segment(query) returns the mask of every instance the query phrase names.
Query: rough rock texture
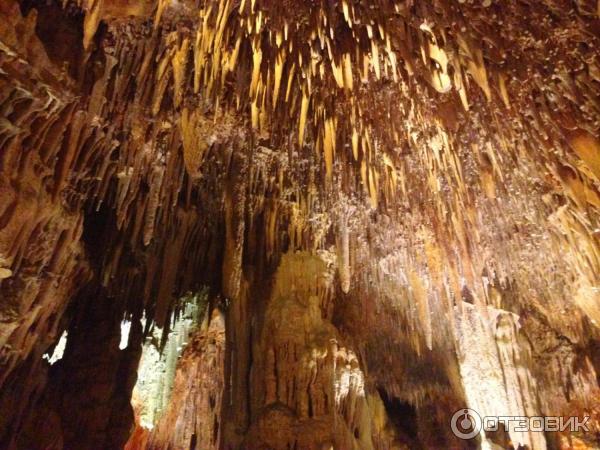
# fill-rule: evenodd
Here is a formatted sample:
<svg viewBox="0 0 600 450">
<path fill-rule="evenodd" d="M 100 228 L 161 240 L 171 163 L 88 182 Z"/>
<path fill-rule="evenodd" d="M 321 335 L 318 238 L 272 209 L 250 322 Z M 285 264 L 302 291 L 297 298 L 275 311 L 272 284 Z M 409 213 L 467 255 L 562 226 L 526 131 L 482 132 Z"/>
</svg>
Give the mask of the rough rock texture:
<svg viewBox="0 0 600 450">
<path fill-rule="evenodd" d="M 271 294 L 266 304 L 266 311 L 252 349 L 253 361 L 250 376 L 250 389 L 252 393 L 250 408 L 250 426 L 241 447 L 251 449 L 274 448 L 301 448 L 306 450 L 329 448 L 363 449 L 390 448 L 395 437 L 386 433 L 387 417 L 378 393 L 367 391 L 365 384 L 365 376 L 355 352 L 343 346 L 337 331 L 330 321 L 331 311 L 328 307 L 331 301 L 334 274 L 331 254 L 320 257 L 300 253 L 284 255 L 276 274 Z"/>
<path fill-rule="evenodd" d="M 180 364 L 178 386 L 198 386 L 188 393 L 180 389 L 172 402 L 199 401 L 199 409 L 172 410 L 152 434 L 136 429 L 137 447 L 191 444 L 208 435 L 214 448 L 451 448 L 526 445 L 536 449 L 597 445 L 600 354 L 600 213 L 600 3 L 594 0 L 452 1 L 430 0 L 48 0 L 3 0 L 0 9 L 0 448 L 122 448 L 135 426 L 130 401 L 143 340 L 156 325 L 169 333 L 170 318 L 184 307 L 177 300 L 186 292 L 209 286 L 211 311 L 223 311 L 224 327 L 205 330 Z M 466 406 L 497 414 L 591 415 L 591 434 L 509 433 L 458 442 L 448 427 L 453 412 Z M 52 366 L 41 356 L 51 350 L 65 329 L 69 334 L 64 358 Z M 132 332 L 127 349 L 118 349 L 121 319 L 132 319 Z M 192 374 L 223 357 L 223 373 L 213 365 L 198 385 Z M 222 345 L 211 342 L 210 333 L 225 333 Z"/>
<path fill-rule="evenodd" d="M 141 326 L 133 326 L 129 336 L 128 346 L 124 350 L 119 350 L 121 311 L 98 291 L 85 294 L 95 294 L 93 302 L 86 302 L 82 308 L 76 311 L 73 322 L 77 324 L 69 328 L 66 348 L 63 357 L 49 368 L 45 388 L 35 406 L 28 411 L 29 416 L 23 428 L 13 438 L 17 448 L 39 449 L 79 449 L 122 448 L 129 437 L 134 413 L 130 403 L 138 361 L 140 357 L 142 332 Z"/>
<path fill-rule="evenodd" d="M 221 314 L 216 309 L 211 318 L 195 333 L 180 359 L 168 408 L 163 414 L 155 427 L 148 435 L 145 442 L 136 443 L 135 435 L 125 448 L 129 450 L 138 449 L 177 449 L 181 448 L 200 449 L 218 448 L 220 442 L 222 397 L 224 390 L 225 322 Z"/>
</svg>

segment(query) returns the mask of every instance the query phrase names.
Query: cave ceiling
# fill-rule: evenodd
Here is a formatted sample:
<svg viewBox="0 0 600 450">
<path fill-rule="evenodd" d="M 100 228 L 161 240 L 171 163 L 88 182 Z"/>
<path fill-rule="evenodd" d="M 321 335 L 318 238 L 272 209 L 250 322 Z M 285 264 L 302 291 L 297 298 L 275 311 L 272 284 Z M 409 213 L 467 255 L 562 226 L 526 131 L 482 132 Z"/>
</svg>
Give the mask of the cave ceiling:
<svg viewBox="0 0 600 450">
<path fill-rule="evenodd" d="M 169 318 L 181 310 L 180 296 L 208 285 L 212 293 L 211 306 L 226 314 L 227 338 L 260 351 L 269 339 L 289 339 L 276 324 L 286 320 L 283 310 L 314 327 L 315 336 L 334 336 L 357 353 L 343 357 L 369 367 L 365 387 L 414 405 L 456 403 L 456 393 L 473 398 L 468 382 L 458 389 L 469 363 L 452 358 L 466 341 L 457 338 L 476 310 L 500 323 L 515 321 L 532 349 L 530 369 L 546 411 L 564 411 L 576 398 L 596 398 L 600 311 L 600 1 L 592 0 L 20 0 L 0 1 L 0 390 L 14 389 L 33 403 L 43 389 L 16 381 L 41 371 L 42 357 L 68 327 L 88 323 L 94 298 L 110 303 L 111 315 L 147 320 L 143 335 L 154 325 L 169 329 Z M 287 285 L 318 296 L 326 324 L 315 324 L 310 307 L 300 312 L 281 300 Z M 0 437 L 12 445 L 29 412 L 15 397 L 1 400 L 16 412 L 0 422 Z M 249 404 L 230 414 L 230 422 L 250 424 L 256 415 L 252 400 Z M 249 372 L 249 358 L 224 374 L 230 371 Z M 207 327 L 198 341 L 224 332 Z M 205 357 L 184 364 L 210 366 Z M 243 392 L 247 381 L 232 382 Z M 220 346 L 210 355 L 227 353 Z"/>
</svg>

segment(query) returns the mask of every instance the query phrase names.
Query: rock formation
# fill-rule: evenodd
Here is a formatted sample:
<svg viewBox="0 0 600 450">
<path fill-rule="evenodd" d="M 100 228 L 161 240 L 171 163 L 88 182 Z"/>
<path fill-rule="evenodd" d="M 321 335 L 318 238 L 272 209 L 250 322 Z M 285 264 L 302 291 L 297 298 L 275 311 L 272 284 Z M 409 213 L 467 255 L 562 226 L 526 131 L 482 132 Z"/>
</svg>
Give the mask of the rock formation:
<svg viewBox="0 0 600 450">
<path fill-rule="evenodd" d="M 600 0 L 1 0 L 0 13 L 0 449 L 380 450 L 401 449 L 598 448 L 600 433 Z M 586 417 L 588 431 L 534 431 L 503 427 L 460 440 L 450 426 L 454 413 L 469 408 L 482 416 Z M 141 365 L 149 348 L 162 358 L 171 355 L 167 370 L 159 371 L 161 406 L 146 424 Z M 189 312 L 190 292 L 206 299 L 183 335 L 177 321 Z"/>
</svg>

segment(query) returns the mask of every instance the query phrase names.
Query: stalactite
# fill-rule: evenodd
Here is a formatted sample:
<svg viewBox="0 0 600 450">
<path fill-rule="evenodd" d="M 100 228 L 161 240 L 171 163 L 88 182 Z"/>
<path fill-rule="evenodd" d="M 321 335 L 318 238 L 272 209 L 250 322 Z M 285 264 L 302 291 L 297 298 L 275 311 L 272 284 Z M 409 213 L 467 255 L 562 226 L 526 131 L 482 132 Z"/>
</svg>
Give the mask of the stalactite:
<svg viewBox="0 0 600 450">
<path fill-rule="evenodd" d="M 483 416 L 539 417 L 540 413 L 537 397 L 537 387 L 531 381 L 532 377 L 528 365 L 526 341 L 518 338 L 518 318 L 504 311 L 491 309 L 480 312 L 477 307 L 469 304 L 463 304 L 462 313 L 457 314 L 458 349 L 461 374 L 463 380 L 468 406 Z M 535 432 L 520 432 L 508 430 L 512 443 L 519 445 L 525 445 L 533 449 L 546 449 L 546 442 L 544 436 Z M 488 437 L 482 437 L 483 448 Z"/>
<path fill-rule="evenodd" d="M 177 383 L 182 392 L 196 370 L 211 373 L 185 400 L 200 400 L 200 417 L 187 408 L 176 436 L 167 430 L 178 417 L 174 406 L 159 432 L 138 434 L 148 445 L 208 438 L 214 447 L 323 446 L 347 449 L 415 446 L 447 448 L 460 445 L 442 425 L 452 407 L 476 407 L 483 413 L 554 414 L 598 408 L 594 400 L 584 401 L 597 393 L 600 249 L 598 240 L 600 195 L 599 8 L 593 1 L 439 2 L 204 0 L 197 2 L 87 0 L 47 2 L 7 0 L 0 7 L 0 355 L 0 409 L 16 411 L 0 418 L 0 446 L 67 444 L 87 434 L 47 402 L 57 398 L 85 405 L 79 393 L 56 389 L 56 372 L 42 358 L 64 331 L 89 323 L 104 333 L 90 347 L 112 361 L 106 373 L 124 378 L 114 396 L 94 387 L 106 404 L 79 418 L 88 427 L 101 423 L 116 430 L 115 441 L 90 432 L 97 445 L 119 444 L 132 418 L 119 412 L 131 383 L 137 349 L 121 356 L 113 347 L 117 315 L 143 315 L 167 332 L 180 295 L 205 283 L 212 288 L 211 309 L 219 311 L 180 364 Z M 72 312 L 109 313 L 91 308 L 94 296 L 79 300 L 77 292 L 92 285 L 117 310 L 101 324 Z M 29 438 L 47 410 L 47 427 L 61 431 L 36 444 Z M 417 421 L 405 430 L 392 409 L 400 401 Z M 544 449 L 541 435 L 510 433 L 511 440 Z M 89 345 L 79 336 L 75 351 L 86 356 Z M 42 405 L 36 415 L 25 405 Z M 86 366 L 78 376 L 97 373 Z M 207 405 L 206 392 L 216 395 Z"/>
</svg>

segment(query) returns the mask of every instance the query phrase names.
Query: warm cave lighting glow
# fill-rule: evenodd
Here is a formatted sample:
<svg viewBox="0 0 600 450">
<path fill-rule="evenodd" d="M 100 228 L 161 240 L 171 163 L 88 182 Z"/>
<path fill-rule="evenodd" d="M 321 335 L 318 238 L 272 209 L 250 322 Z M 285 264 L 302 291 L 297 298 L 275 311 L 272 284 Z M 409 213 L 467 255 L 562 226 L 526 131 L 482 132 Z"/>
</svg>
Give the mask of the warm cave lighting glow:
<svg viewBox="0 0 600 450">
<path fill-rule="evenodd" d="M 161 417 L 170 401 L 177 363 L 191 336 L 198 327 L 205 312 L 207 297 L 205 290 L 199 293 L 181 298 L 182 311 L 172 316 L 170 322 L 170 330 L 163 346 L 162 342 L 164 335 L 163 329 L 155 327 L 143 344 L 136 382 L 133 392 L 132 404 L 139 420 L 139 426 L 151 431 Z M 146 319 L 142 318 L 142 324 L 146 326 Z"/>
<path fill-rule="evenodd" d="M 0 0 L 0 450 L 600 450 L 600 0 Z"/>
</svg>

